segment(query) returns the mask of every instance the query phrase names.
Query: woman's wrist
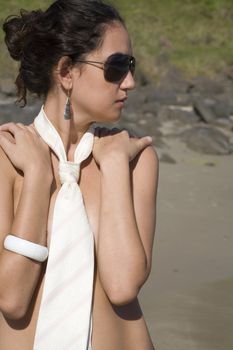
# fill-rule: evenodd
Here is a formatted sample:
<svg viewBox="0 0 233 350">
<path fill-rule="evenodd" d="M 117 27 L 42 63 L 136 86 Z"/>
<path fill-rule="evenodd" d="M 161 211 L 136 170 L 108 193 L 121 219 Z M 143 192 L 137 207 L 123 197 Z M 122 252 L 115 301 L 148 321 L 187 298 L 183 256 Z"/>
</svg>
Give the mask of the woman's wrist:
<svg viewBox="0 0 233 350">
<path fill-rule="evenodd" d="M 127 155 L 123 153 L 114 153 L 110 154 L 101 160 L 99 164 L 100 168 L 101 169 L 99 170 L 104 172 L 106 169 L 109 173 L 110 170 L 111 172 L 120 167 L 125 166 L 123 165 L 129 166 L 129 160 Z"/>
<path fill-rule="evenodd" d="M 35 166 L 31 165 L 33 166 L 27 168 L 24 172 L 24 180 L 27 181 L 27 180 L 30 181 L 31 184 L 40 182 L 44 184 L 44 186 L 51 186 L 53 179 L 52 173 L 45 169 L 44 171 L 43 167 Z"/>
<path fill-rule="evenodd" d="M 26 173 L 24 176 L 23 186 L 25 191 L 32 193 L 39 193 L 37 194 L 41 196 L 43 192 L 43 198 L 47 200 L 49 200 L 52 183 L 52 181 L 47 175 L 41 174 Z"/>
</svg>

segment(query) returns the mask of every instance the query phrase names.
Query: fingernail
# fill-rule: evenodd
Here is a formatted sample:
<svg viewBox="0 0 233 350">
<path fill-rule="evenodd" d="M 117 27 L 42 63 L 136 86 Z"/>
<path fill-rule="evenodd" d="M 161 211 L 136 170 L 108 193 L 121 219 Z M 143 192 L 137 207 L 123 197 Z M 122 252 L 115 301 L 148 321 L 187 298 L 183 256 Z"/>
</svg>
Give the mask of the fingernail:
<svg viewBox="0 0 233 350">
<path fill-rule="evenodd" d="M 150 136 L 146 136 L 146 139 L 151 142 L 153 141 L 152 137 Z"/>
</svg>

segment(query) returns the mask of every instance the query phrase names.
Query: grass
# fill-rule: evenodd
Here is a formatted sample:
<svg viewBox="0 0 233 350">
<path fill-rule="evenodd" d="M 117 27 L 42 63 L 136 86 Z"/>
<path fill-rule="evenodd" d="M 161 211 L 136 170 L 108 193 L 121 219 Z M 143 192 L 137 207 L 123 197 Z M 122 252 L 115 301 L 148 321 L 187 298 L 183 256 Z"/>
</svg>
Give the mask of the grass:
<svg viewBox="0 0 233 350">
<path fill-rule="evenodd" d="M 125 19 L 132 38 L 135 55 L 139 62 L 140 69 L 153 80 L 157 78 L 162 72 L 172 65 L 184 71 L 185 75 L 192 76 L 203 74 L 208 75 L 212 75 L 218 72 L 233 68 L 233 28 L 232 24 L 233 18 L 233 8 L 232 0 L 126 0 L 112 0 L 112 3 L 118 8 Z M 43 9 L 52 1 L 40 0 L 7 0 L 0 0 L 1 9 L 0 18 L 0 25 L 8 14 L 15 14 L 19 8 L 34 9 L 39 7 Z M 3 32 L 0 35 L 0 76 L 13 74 L 15 66 L 10 60 L 3 44 Z"/>
<path fill-rule="evenodd" d="M 145 1 L 141 0 L 119 0 L 114 2 L 118 5 L 126 19 L 133 40 L 136 53 L 139 57 L 145 72 L 155 77 L 163 67 L 163 57 L 165 57 L 167 62 L 180 68 L 188 75 L 210 74 L 233 67 L 233 28 L 232 24 L 233 18 L 233 7 L 232 0 L 149 0 Z"/>
</svg>

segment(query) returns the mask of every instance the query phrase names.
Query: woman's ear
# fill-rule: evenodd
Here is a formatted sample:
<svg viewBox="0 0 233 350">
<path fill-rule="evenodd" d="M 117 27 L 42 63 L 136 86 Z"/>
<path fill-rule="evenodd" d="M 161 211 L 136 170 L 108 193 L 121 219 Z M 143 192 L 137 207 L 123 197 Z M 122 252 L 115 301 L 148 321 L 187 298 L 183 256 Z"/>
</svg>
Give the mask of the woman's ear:
<svg viewBox="0 0 233 350">
<path fill-rule="evenodd" d="M 71 59 L 67 56 L 65 56 L 61 58 L 58 63 L 55 72 L 56 76 L 55 78 L 57 83 L 61 85 L 66 90 L 70 90 L 72 87 L 72 73 L 71 75 L 72 67 L 72 63 Z"/>
</svg>

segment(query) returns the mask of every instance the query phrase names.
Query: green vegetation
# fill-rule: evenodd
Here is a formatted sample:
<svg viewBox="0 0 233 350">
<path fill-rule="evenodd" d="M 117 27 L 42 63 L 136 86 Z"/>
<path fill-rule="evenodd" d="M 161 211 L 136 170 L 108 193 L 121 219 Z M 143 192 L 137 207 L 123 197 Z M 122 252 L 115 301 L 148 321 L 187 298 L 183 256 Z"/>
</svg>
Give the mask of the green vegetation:
<svg viewBox="0 0 233 350">
<path fill-rule="evenodd" d="M 190 75 L 205 74 L 209 75 L 215 72 L 224 70 L 233 65 L 233 28 L 232 24 L 233 20 L 233 5 L 232 0 L 148 0 L 134 0 L 130 1 L 118 0 L 116 2 L 121 10 L 126 19 L 134 43 L 135 51 L 140 60 L 145 71 L 151 75 L 156 76 L 170 63 L 180 68 Z"/>
<path fill-rule="evenodd" d="M 134 51 L 142 71 L 154 79 L 165 71 L 169 65 L 174 65 L 183 70 L 187 75 L 192 76 L 199 74 L 204 74 L 211 75 L 217 72 L 232 69 L 233 65 L 233 5 L 232 0 L 121 0 L 112 0 L 112 3 L 116 5 L 125 19 L 133 41 Z M 21 8 L 32 9 L 40 7 L 45 8 L 52 1 L 40 0 L 0 0 L 1 7 L 0 20 L 0 25 L 7 15 L 17 13 L 17 9 Z M 0 62 L 1 76 L 3 76 L 3 70 L 8 75 L 12 70 L 12 64 L 9 60 L 5 49 L 3 49 L 3 32 L 0 36 L 1 45 Z"/>
</svg>

